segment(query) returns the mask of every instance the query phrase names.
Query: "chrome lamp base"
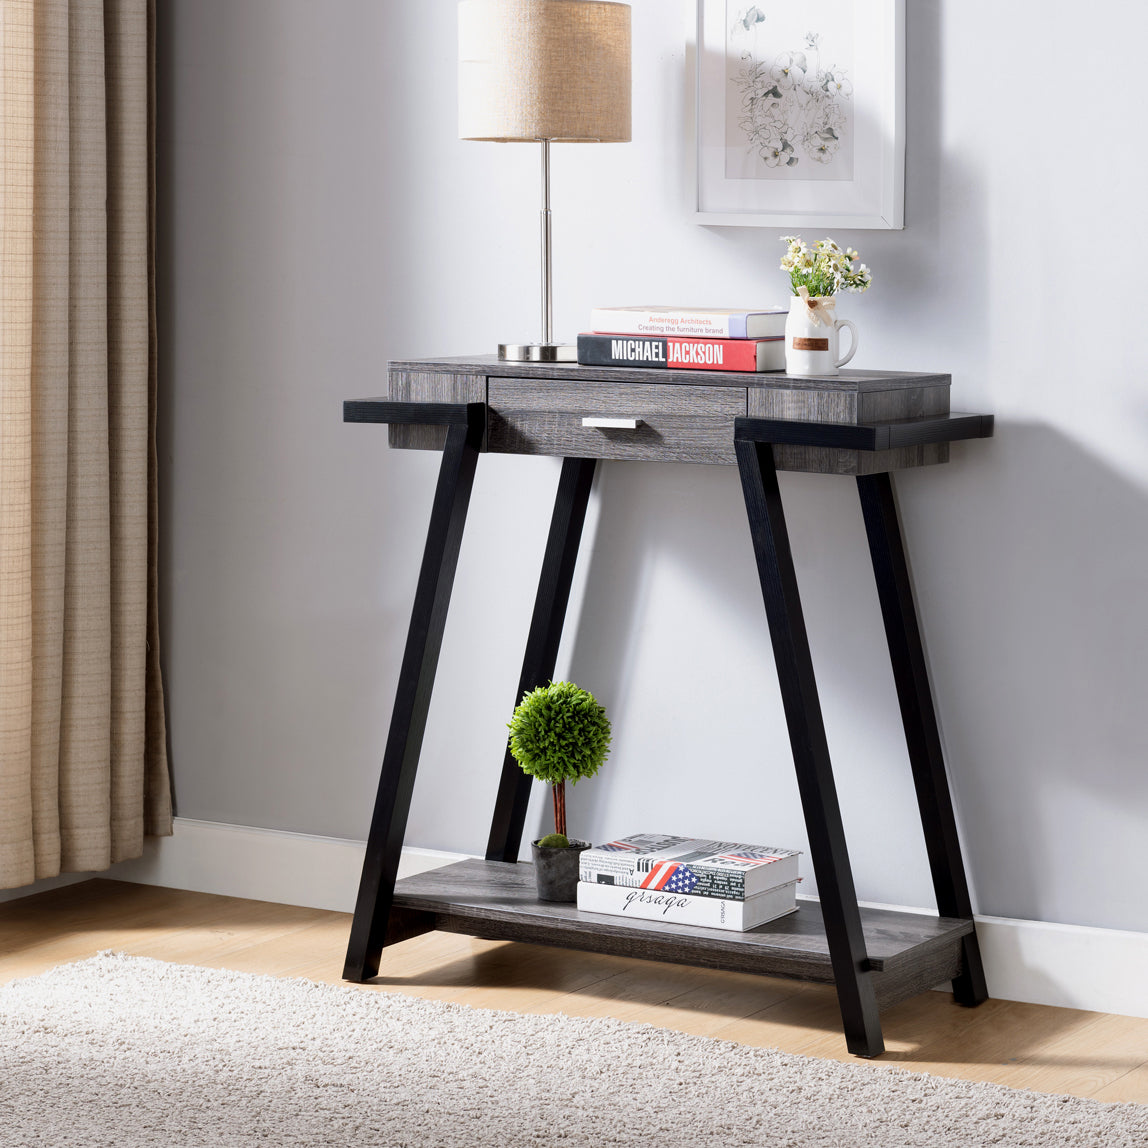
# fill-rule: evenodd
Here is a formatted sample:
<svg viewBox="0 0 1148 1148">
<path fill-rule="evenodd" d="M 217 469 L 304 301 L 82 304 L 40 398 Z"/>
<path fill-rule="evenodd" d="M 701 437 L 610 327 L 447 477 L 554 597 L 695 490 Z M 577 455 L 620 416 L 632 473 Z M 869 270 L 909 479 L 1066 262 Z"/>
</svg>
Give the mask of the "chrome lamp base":
<svg viewBox="0 0 1148 1148">
<path fill-rule="evenodd" d="M 525 362 L 577 362 L 577 346 L 546 343 L 532 343 L 530 344 L 499 344 L 498 353 L 499 359 L 504 361 Z"/>
</svg>

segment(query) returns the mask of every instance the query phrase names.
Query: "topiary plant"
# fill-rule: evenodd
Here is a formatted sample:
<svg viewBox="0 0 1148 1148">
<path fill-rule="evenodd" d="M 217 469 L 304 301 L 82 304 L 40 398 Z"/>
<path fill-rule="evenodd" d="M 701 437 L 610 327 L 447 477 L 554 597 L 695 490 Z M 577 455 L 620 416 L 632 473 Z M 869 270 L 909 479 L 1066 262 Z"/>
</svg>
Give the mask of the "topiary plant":
<svg viewBox="0 0 1148 1148">
<path fill-rule="evenodd" d="M 526 693 L 509 723 L 511 752 L 525 773 L 552 785 L 555 833 L 541 840 L 540 844 L 563 847 L 569 844 L 566 834 L 565 781 L 576 783 L 580 778 L 594 776 L 605 761 L 611 740 L 611 728 L 604 709 L 589 692 L 570 682 L 551 683 Z"/>
</svg>

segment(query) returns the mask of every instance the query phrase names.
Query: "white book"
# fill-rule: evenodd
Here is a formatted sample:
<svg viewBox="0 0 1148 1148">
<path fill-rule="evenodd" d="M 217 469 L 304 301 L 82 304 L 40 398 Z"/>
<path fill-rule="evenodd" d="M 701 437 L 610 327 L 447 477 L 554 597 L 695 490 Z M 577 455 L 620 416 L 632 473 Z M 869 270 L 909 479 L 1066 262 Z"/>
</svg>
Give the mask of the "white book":
<svg viewBox="0 0 1148 1148">
<path fill-rule="evenodd" d="M 746 931 L 795 911 L 797 881 L 792 881 L 744 900 L 731 900 L 580 881 L 577 892 L 578 910 L 633 918 L 739 931 Z"/>
<path fill-rule="evenodd" d="M 690 308 L 666 306 L 594 308 L 591 313 L 591 330 L 602 333 L 737 339 L 759 339 L 783 336 L 788 308 L 768 308 L 756 310 L 731 310 L 708 308 Z"/>
</svg>

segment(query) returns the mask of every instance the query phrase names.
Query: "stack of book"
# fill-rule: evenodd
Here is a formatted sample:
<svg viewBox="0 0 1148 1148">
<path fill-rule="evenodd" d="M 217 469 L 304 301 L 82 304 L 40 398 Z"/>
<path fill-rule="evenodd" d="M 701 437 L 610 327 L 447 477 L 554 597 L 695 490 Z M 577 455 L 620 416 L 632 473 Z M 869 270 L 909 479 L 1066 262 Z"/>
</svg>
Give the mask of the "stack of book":
<svg viewBox="0 0 1148 1148">
<path fill-rule="evenodd" d="M 579 334 L 577 344 L 578 362 L 584 365 L 753 372 L 785 370 L 784 328 L 788 310 L 784 308 L 744 311 L 666 307 L 597 308 L 591 312 L 592 333 Z"/>
<path fill-rule="evenodd" d="M 581 855 L 577 905 L 580 910 L 628 917 L 740 931 L 745 931 L 795 911 L 799 852 L 788 849 L 643 833 L 585 850 Z"/>
</svg>

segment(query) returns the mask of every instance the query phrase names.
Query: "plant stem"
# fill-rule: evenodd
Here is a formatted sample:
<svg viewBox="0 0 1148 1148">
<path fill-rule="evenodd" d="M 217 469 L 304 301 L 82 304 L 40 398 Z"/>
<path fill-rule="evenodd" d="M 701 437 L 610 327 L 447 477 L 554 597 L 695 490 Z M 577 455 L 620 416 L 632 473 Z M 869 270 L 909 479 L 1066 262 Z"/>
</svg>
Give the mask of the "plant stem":
<svg viewBox="0 0 1148 1148">
<path fill-rule="evenodd" d="M 555 832 L 566 836 L 565 781 L 559 781 L 552 786 Z"/>
</svg>

